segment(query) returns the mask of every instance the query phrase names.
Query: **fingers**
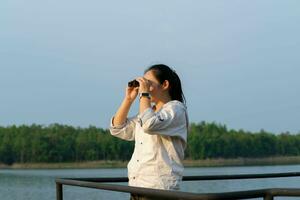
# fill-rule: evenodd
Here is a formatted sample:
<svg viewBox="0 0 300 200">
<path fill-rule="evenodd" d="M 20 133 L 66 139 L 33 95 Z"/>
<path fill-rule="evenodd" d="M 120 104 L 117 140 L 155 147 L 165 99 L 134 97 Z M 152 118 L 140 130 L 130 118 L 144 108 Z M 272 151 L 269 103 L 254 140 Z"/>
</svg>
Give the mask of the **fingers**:
<svg viewBox="0 0 300 200">
<path fill-rule="evenodd" d="M 131 87 L 127 86 L 126 89 L 126 90 L 130 91 L 137 90 L 140 88 L 138 87 Z"/>
<path fill-rule="evenodd" d="M 134 80 L 136 80 L 140 83 L 142 83 L 149 84 L 149 80 L 145 79 L 147 78 L 142 77 L 138 77 Z"/>
<path fill-rule="evenodd" d="M 136 80 L 147 81 L 145 80 L 148 80 L 143 77 L 137 77 Z"/>
<path fill-rule="evenodd" d="M 137 77 L 136 79 L 139 83 L 143 83 L 145 81 L 141 78 L 143 77 Z"/>
</svg>

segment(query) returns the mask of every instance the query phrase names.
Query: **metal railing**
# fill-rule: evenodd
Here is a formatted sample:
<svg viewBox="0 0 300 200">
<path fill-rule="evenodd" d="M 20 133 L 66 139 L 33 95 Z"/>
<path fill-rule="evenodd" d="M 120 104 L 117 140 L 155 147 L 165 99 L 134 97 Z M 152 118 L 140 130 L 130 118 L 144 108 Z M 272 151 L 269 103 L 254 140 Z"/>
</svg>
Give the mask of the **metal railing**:
<svg viewBox="0 0 300 200">
<path fill-rule="evenodd" d="M 56 192 L 57 200 L 63 200 L 63 185 L 75 186 L 91 188 L 121 192 L 141 195 L 157 199 L 171 199 L 194 200 L 209 200 L 238 199 L 261 198 L 265 200 L 273 200 L 276 196 L 295 197 L 300 197 L 300 188 L 272 188 L 252 190 L 238 191 L 233 192 L 211 193 L 197 193 L 185 192 L 170 190 L 164 190 L 147 188 L 127 186 L 114 184 L 107 184 L 113 182 L 128 182 L 128 177 L 116 177 L 114 178 L 59 178 L 55 179 L 56 183 Z M 300 172 L 289 172 L 287 173 L 278 173 L 256 174 L 221 175 L 192 176 L 184 176 L 182 180 L 185 181 L 218 180 L 239 179 L 247 179 L 272 178 L 293 177 L 300 176 Z"/>
</svg>

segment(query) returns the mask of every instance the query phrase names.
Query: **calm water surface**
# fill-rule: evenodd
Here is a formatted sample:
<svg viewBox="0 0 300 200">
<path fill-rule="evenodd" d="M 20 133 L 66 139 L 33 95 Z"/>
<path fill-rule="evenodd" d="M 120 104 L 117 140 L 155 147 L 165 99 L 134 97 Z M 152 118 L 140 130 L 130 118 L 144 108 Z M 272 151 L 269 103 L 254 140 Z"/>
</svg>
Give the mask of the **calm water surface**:
<svg viewBox="0 0 300 200">
<path fill-rule="evenodd" d="M 80 169 L 36 170 L 0 170 L 0 200 L 53 200 L 56 198 L 55 187 L 55 177 L 112 177 L 127 176 L 127 172 L 126 168 L 118 168 L 116 169 Z M 272 187 L 283 187 L 300 188 L 300 177 L 289 177 L 287 178 L 279 178 L 244 180 L 232 180 L 210 181 L 199 181 L 183 182 L 181 186 L 181 191 L 194 192 L 198 193 L 221 192 L 267 188 Z M 300 172 L 300 165 L 279 165 L 275 166 L 261 166 L 239 167 L 209 167 L 185 168 L 185 172 L 184 175 L 210 175 L 233 174 L 256 173 L 268 173 L 291 172 Z M 69 186 L 64 186 L 64 200 L 93 200 L 116 199 L 124 200 L 129 199 L 129 195 L 125 193 L 107 191 Z M 294 197 L 286 198 L 278 197 L 277 199 L 300 200 L 300 197 Z M 126 185 L 128 183 L 117 183 Z"/>
</svg>

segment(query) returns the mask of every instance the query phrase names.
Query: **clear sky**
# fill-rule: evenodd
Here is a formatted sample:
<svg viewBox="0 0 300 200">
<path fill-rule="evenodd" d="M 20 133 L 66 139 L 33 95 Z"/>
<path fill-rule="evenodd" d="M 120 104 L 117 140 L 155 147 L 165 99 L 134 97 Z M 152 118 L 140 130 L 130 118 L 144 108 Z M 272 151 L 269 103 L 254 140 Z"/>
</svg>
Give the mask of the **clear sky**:
<svg viewBox="0 0 300 200">
<path fill-rule="evenodd" d="M 181 78 L 186 99 L 191 123 L 205 121 L 226 124 L 228 128 L 255 131 L 262 129 L 276 133 L 287 131 L 294 133 L 300 132 L 300 20 L 300 0 L 266 0 L 236 1 L 232 0 L 188 1 L 165 0 L 139 1 L 104 1 L 94 0 L 88 1 L 66 0 L 11 0 L 0 1 L 0 126 L 16 124 L 45 124 L 58 123 L 85 127 L 91 125 L 107 128 L 111 117 L 115 112 L 123 99 L 127 82 L 138 76 L 142 76 L 145 68 L 151 64 L 164 63 L 174 68 Z M 132 115 L 138 112 L 138 99 L 129 114 Z"/>
</svg>

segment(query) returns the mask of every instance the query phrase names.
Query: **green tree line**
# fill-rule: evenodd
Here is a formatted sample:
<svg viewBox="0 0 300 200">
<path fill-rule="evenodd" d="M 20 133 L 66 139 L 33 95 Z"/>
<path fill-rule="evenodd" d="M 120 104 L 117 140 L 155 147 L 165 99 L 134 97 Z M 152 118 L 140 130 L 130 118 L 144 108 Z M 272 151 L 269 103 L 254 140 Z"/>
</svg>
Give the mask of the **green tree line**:
<svg viewBox="0 0 300 200">
<path fill-rule="evenodd" d="M 134 142 L 125 141 L 110 135 L 109 130 L 91 126 L 84 128 L 58 124 L 53 124 L 46 126 L 31 124 L 33 125 L 8 126 L 4 127 L 0 125 L 0 163 L 9 164 L 17 163 L 56 162 L 77 162 L 99 160 L 120 160 L 125 161 L 130 159 L 134 146 Z M 264 131 L 263 129 L 256 133 L 249 132 L 242 130 L 228 130 L 225 125 L 214 123 L 216 122 L 208 123 L 203 121 L 199 123 L 191 123 L 188 135 L 188 144 L 185 153 L 185 158 L 190 159 L 223 158 L 251 157 L 255 158 L 259 157 L 276 156 L 291 156 L 300 155 L 300 133 L 291 135 L 288 131 L 280 134 L 274 134 Z"/>
</svg>

